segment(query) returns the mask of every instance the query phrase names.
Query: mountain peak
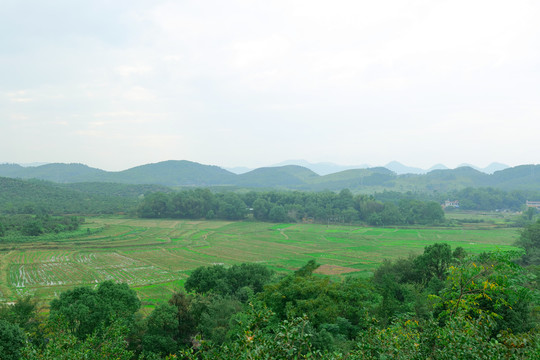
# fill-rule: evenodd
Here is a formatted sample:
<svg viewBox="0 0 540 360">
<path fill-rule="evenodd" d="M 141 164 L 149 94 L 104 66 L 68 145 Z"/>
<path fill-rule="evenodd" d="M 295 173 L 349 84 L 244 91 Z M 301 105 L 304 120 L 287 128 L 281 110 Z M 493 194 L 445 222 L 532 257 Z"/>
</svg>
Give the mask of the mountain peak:
<svg viewBox="0 0 540 360">
<path fill-rule="evenodd" d="M 384 167 L 394 172 L 399 175 L 406 174 L 422 174 L 426 172 L 426 171 L 420 168 L 406 166 L 401 163 L 397 161 L 392 161 L 387 164 Z"/>
<path fill-rule="evenodd" d="M 304 167 L 311 170 L 317 174 L 322 176 L 340 172 L 342 171 L 354 169 L 361 169 L 371 167 L 367 164 L 355 165 L 343 165 L 337 164 L 330 162 L 322 162 L 312 163 L 307 161 L 303 159 L 298 159 L 296 160 L 286 160 L 276 164 L 275 164 L 270 167 L 277 167 L 287 165 L 296 165 Z"/>
</svg>

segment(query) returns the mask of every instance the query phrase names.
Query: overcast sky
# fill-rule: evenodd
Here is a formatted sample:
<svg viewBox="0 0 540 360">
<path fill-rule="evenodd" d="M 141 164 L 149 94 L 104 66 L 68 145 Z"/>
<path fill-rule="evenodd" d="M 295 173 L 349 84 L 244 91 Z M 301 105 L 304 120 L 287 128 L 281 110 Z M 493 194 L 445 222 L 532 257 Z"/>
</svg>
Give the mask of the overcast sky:
<svg viewBox="0 0 540 360">
<path fill-rule="evenodd" d="M 121 170 L 138 165 L 172 159 L 185 159 L 211 165 L 259 167 L 290 159 L 305 159 L 311 162 L 327 161 L 345 165 L 364 164 L 383 165 L 393 160 L 412 166 L 428 168 L 438 162 L 453 167 L 465 162 L 483 167 L 494 161 L 512 165 L 540 163 L 540 1 L 455 0 L 447 1 L 364 0 L 341 1 L 295 0 L 249 1 L 150 1 L 0 0 L 0 162 L 77 162 L 108 170 Z"/>
</svg>

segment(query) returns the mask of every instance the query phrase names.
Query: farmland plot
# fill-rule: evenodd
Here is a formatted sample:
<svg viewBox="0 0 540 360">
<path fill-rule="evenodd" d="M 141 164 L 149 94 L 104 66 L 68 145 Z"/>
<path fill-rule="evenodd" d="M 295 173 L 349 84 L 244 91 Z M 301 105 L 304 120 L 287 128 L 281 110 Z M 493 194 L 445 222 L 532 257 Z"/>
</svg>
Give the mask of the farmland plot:
<svg viewBox="0 0 540 360">
<path fill-rule="evenodd" d="M 435 228 L 403 229 L 311 224 L 276 224 L 249 222 L 157 220 L 109 218 L 90 219 L 85 226 L 91 229 L 103 229 L 87 236 L 70 239 L 63 238 L 55 242 L 41 242 L 18 244 L 16 249 L 12 244 L 0 244 L 0 298 L 6 301 L 24 293 L 36 294 L 48 300 L 67 288 L 80 285 L 93 285 L 104 280 L 124 281 L 136 289 L 145 304 L 152 304 L 183 284 L 190 272 L 197 267 L 218 264 L 230 265 L 245 262 L 262 263 L 279 272 L 291 272 L 313 259 L 322 265 L 316 272 L 336 276 L 369 276 L 383 259 L 422 253 L 425 246 L 438 242 L 449 243 L 453 248 L 460 246 L 473 253 L 499 249 L 510 250 L 519 233 L 513 229 Z"/>
</svg>

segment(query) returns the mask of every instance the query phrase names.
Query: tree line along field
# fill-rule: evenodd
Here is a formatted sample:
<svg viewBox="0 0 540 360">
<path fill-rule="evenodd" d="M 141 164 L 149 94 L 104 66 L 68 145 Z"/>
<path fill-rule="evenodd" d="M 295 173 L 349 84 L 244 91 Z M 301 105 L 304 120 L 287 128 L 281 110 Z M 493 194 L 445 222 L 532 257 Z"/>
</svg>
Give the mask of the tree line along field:
<svg viewBox="0 0 540 360">
<path fill-rule="evenodd" d="M 317 273 L 338 276 L 369 276 L 385 258 L 392 259 L 422 252 L 425 246 L 438 242 L 448 243 L 453 248 L 460 246 L 470 253 L 497 250 L 516 250 L 513 244 L 519 235 L 517 229 L 485 227 L 435 228 L 379 228 L 339 225 L 305 224 L 275 224 L 259 222 L 207 221 L 111 218 L 87 218 L 87 223 L 81 226 L 89 229 L 88 234 L 52 241 L 48 240 L 29 243 L 0 243 L 0 302 L 12 301 L 19 296 L 32 294 L 47 302 L 63 291 L 75 286 L 95 284 L 105 280 L 127 283 L 136 290 L 145 305 L 150 306 L 169 297 L 172 291 L 183 286 L 183 282 L 195 268 L 214 264 L 232 265 L 247 262 L 261 263 L 279 272 L 290 272 L 303 266 L 307 261 L 314 259 L 321 265 Z"/>
</svg>

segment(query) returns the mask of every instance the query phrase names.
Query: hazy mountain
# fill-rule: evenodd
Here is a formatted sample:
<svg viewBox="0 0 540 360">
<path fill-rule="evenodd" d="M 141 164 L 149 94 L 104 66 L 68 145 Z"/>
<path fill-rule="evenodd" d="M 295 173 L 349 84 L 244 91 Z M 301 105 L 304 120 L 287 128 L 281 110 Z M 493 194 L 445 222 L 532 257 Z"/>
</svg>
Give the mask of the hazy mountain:
<svg viewBox="0 0 540 360">
<path fill-rule="evenodd" d="M 427 172 L 426 170 L 419 168 L 406 166 L 397 161 L 393 161 L 383 166 L 386 168 L 394 172 L 399 175 L 404 174 L 422 174 Z"/>
<path fill-rule="evenodd" d="M 223 168 L 226 170 L 238 175 L 241 174 L 243 174 L 253 170 L 253 169 L 245 167 L 234 167 L 232 168 Z"/>
<path fill-rule="evenodd" d="M 492 186 L 507 190 L 520 189 L 525 189 L 540 190 L 540 165 L 521 165 L 494 172 L 490 177 L 490 186 Z"/>
<path fill-rule="evenodd" d="M 20 163 L 18 164 L 24 167 L 35 167 L 45 165 L 50 163 L 42 162 L 35 162 L 31 163 Z"/>
<path fill-rule="evenodd" d="M 487 174 L 492 174 L 496 171 L 504 170 L 510 167 L 504 164 L 494 162 L 484 168 L 481 168 L 470 164 L 464 163 L 459 165 L 459 167 L 470 167 Z"/>
<path fill-rule="evenodd" d="M 36 167 L 26 168 L 18 165 L 8 164 L 0 165 L 0 176 L 28 179 L 32 178 L 62 183 L 93 182 L 110 182 L 132 184 L 154 184 L 170 186 L 183 185 L 199 186 L 229 184 L 233 181 L 235 174 L 216 166 L 205 165 L 188 161 L 182 160 L 180 161 L 167 161 L 143 165 L 117 172 L 109 172 L 79 164 L 48 164 Z"/>
<path fill-rule="evenodd" d="M 450 169 L 443 164 L 436 164 L 434 165 L 428 169 L 427 170 L 426 172 L 429 172 L 435 170 L 446 170 Z"/>
<path fill-rule="evenodd" d="M 455 168 L 464 167 L 469 167 L 479 171 L 480 171 L 482 170 L 478 167 L 474 165 L 466 163 L 462 163 L 460 164 Z"/>
<path fill-rule="evenodd" d="M 494 162 L 482 169 L 480 170 L 483 172 L 484 172 L 488 174 L 493 174 L 494 172 L 504 170 L 509 168 L 509 166 L 501 163 Z"/>
<path fill-rule="evenodd" d="M 0 164 L 0 176 L 10 177 L 15 178 L 22 178 L 21 174 L 25 173 L 25 168 L 22 166 L 18 164 L 10 164 L 6 163 L 4 164 Z"/>
<path fill-rule="evenodd" d="M 238 175 L 235 184 L 239 186 L 260 187 L 290 187 L 295 188 L 305 184 L 312 179 L 320 177 L 316 173 L 309 169 L 301 166 L 293 165 L 288 165 L 284 166 L 259 168 L 244 174 Z"/>
<path fill-rule="evenodd" d="M 51 181 L 58 183 L 95 183 L 86 187 L 99 191 L 97 183 L 150 184 L 166 186 L 199 186 L 203 187 L 224 186 L 251 188 L 283 188 L 305 190 L 327 190 L 338 191 L 344 188 L 357 192 L 370 192 L 388 190 L 404 192 L 411 191 L 441 191 L 456 190 L 468 187 L 493 187 L 507 190 L 518 189 L 540 190 L 540 165 L 524 165 L 497 171 L 492 174 L 487 174 L 468 166 L 451 169 L 440 169 L 432 170 L 425 174 L 398 174 L 398 171 L 404 171 L 410 168 L 396 162 L 389 164 L 395 171 L 382 167 L 361 169 L 349 169 L 322 176 L 310 169 L 296 165 L 258 168 L 238 175 L 217 166 L 205 165 L 184 160 L 172 160 L 152 164 L 148 164 L 117 172 L 109 172 L 79 164 L 49 164 L 27 168 L 14 164 L 0 164 L 0 176 L 25 179 L 33 178 Z M 495 163 L 494 168 L 502 165 Z"/>
<path fill-rule="evenodd" d="M 290 165 L 298 165 L 309 169 L 322 176 L 341 172 L 346 170 L 370 168 L 370 166 L 366 164 L 358 165 L 339 165 L 334 163 L 328 162 L 311 163 L 302 159 L 295 160 L 287 160 L 270 166 L 275 167 Z M 450 168 L 442 164 L 436 164 L 428 169 L 424 169 L 416 167 L 412 167 L 401 163 L 397 161 L 392 161 L 383 166 L 399 175 L 408 174 L 425 174 L 434 170 L 445 170 Z M 459 165 L 458 167 L 469 167 L 491 175 L 494 172 L 508 168 L 508 166 L 500 163 L 491 163 L 487 168 L 482 168 L 469 164 L 464 163 Z M 227 169 L 233 173 L 240 174 L 250 171 L 252 169 L 237 167 L 239 168 Z"/>
<path fill-rule="evenodd" d="M 336 173 L 326 175 L 318 178 L 310 179 L 309 186 L 306 186 L 306 189 L 313 190 L 333 190 L 335 191 L 347 188 L 360 191 L 364 191 L 369 188 L 376 187 L 381 190 L 385 185 L 391 188 L 391 185 L 387 184 L 396 178 L 396 174 L 390 170 L 382 167 L 376 167 L 378 168 L 354 169 L 346 170 Z"/>
<path fill-rule="evenodd" d="M 52 163 L 34 167 L 24 167 L 19 165 L 9 164 L 4 164 L 0 165 L 0 176 L 28 179 L 33 178 L 61 183 L 66 183 L 90 181 L 100 181 L 107 173 L 106 171 L 89 167 L 86 165 L 75 163 L 70 164 L 58 163 Z"/>
<path fill-rule="evenodd" d="M 370 166 L 365 164 L 359 165 L 339 165 L 334 163 L 328 162 L 311 163 L 302 159 L 297 160 L 288 160 L 281 162 L 277 164 L 271 165 L 271 167 L 277 167 L 289 165 L 296 165 L 304 167 L 309 169 L 321 176 L 339 172 L 346 170 L 355 169 L 360 169 L 367 168 Z"/>
<path fill-rule="evenodd" d="M 230 184 L 236 175 L 228 171 L 217 166 L 209 165 L 205 165 L 194 162 L 183 160 L 171 160 L 139 166 L 122 171 L 109 174 L 107 178 L 115 182 L 135 184 L 156 184 L 170 186 L 204 186 Z"/>
</svg>

